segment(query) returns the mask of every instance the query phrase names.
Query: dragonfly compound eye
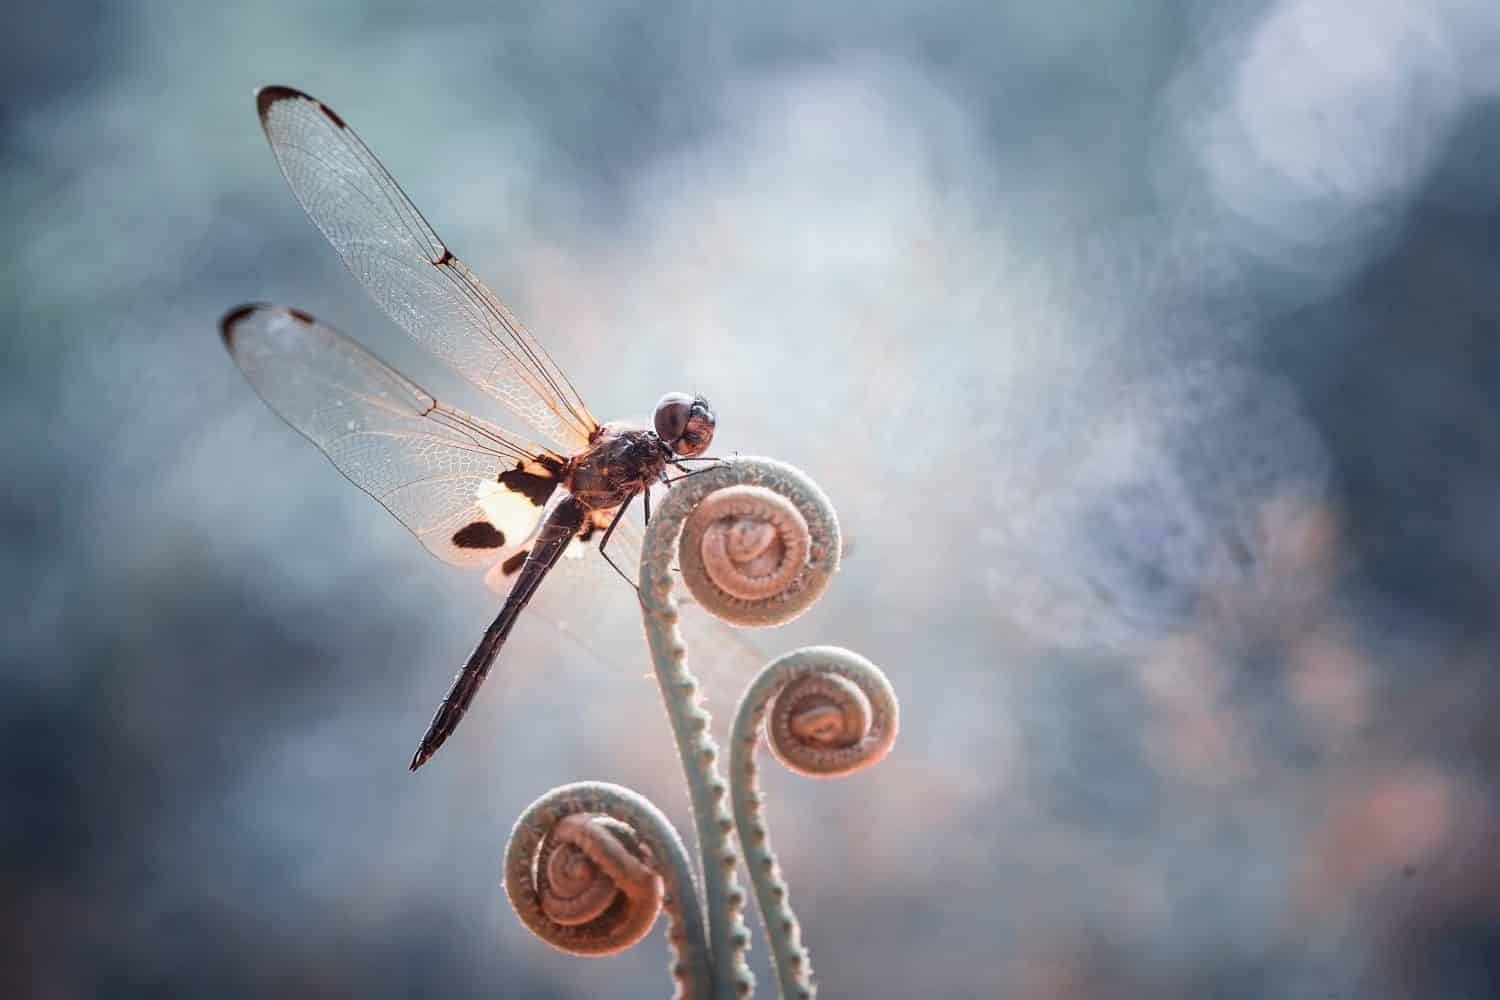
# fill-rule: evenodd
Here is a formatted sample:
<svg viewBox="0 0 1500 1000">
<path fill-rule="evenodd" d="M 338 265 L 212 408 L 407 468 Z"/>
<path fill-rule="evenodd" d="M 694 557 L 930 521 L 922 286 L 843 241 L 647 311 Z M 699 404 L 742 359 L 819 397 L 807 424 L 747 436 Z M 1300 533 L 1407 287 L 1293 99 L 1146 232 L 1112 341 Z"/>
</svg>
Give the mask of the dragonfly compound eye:
<svg viewBox="0 0 1500 1000">
<path fill-rule="evenodd" d="M 716 418 L 706 399 L 673 392 L 663 396 L 657 405 L 654 418 L 655 431 L 678 456 L 689 457 L 705 452 L 711 443 L 716 423 Z"/>
<path fill-rule="evenodd" d="M 654 426 L 657 433 L 667 444 L 674 444 L 686 430 L 694 399 L 686 394 L 673 392 L 663 396 L 656 406 L 654 418 Z"/>
</svg>

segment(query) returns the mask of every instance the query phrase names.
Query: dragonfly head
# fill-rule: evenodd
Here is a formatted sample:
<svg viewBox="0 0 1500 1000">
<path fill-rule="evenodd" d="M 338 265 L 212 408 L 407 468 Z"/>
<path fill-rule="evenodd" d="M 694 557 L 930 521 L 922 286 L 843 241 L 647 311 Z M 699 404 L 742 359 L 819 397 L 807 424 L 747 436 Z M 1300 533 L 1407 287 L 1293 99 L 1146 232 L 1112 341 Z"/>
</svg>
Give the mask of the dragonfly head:
<svg viewBox="0 0 1500 1000">
<path fill-rule="evenodd" d="M 653 424 L 657 434 L 678 457 L 691 457 L 704 453 L 711 444 L 717 419 L 707 400 L 701 396 L 691 396 L 673 391 L 663 396 L 656 406 Z"/>
</svg>

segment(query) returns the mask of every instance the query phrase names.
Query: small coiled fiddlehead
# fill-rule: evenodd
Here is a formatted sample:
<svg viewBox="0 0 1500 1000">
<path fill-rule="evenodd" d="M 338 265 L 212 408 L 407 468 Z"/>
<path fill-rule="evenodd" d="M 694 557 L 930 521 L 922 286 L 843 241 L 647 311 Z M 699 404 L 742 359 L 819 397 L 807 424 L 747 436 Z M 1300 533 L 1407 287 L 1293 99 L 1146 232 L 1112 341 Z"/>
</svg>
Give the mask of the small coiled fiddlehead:
<svg viewBox="0 0 1500 1000">
<path fill-rule="evenodd" d="M 763 727 L 773 754 L 792 771 L 811 777 L 835 777 L 855 772 L 882 760 L 894 743 L 900 721 L 895 693 L 882 672 L 862 657 L 840 647 L 818 646 L 800 649 L 775 660 L 758 675 L 738 704 L 732 729 L 730 771 L 733 781 L 735 823 L 746 849 L 746 860 L 770 943 L 782 996 L 813 997 L 812 969 L 763 818 L 764 799 L 756 779 L 755 753 Z"/>
<path fill-rule="evenodd" d="M 539 800 L 518 823 L 507 851 L 506 882 L 513 904 L 529 927 L 558 947 L 582 954 L 603 954 L 631 944 L 649 929 L 653 867 L 665 883 L 662 894 L 674 916 L 671 934 L 679 994 L 748 997 L 755 984 L 744 958 L 749 942 L 734 834 L 738 823 L 783 995 L 813 996 L 811 970 L 766 831 L 753 757 L 764 718 L 772 751 L 798 773 L 826 776 L 854 771 L 884 757 L 897 733 L 895 694 L 879 670 L 853 653 L 833 647 L 810 647 L 779 658 L 762 671 L 739 704 L 732 739 L 732 790 L 721 774 L 699 683 L 688 669 L 672 588 L 675 558 L 688 589 L 707 611 L 737 626 L 769 626 L 791 621 L 821 597 L 838 565 L 841 546 L 836 514 L 823 492 L 796 468 L 768 459 L 734 458 L 679 480 L 648 525 L 640 570 L 640 600 L 659 685 L 687 780 L 702 859 L 703 889 L 708 913 L 706 941 L 689 871 L 668 849 L 677 835 L 617 828 L 603 816 L 619 820 L 598 789 L 631 798 L 635 815 L 661 815 L 631 792 L 606 785 L 570 785 Z M 538 828 L 545 827 L 557 843 L 549 848 Z"/>
</svg>

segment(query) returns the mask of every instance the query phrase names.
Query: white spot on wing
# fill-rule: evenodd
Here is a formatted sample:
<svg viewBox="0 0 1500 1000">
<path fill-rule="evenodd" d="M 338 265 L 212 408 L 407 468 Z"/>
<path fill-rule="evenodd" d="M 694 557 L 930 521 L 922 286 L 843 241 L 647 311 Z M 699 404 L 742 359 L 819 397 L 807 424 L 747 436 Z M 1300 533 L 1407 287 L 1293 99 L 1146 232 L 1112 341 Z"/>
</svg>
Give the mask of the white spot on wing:
<svg viewBox="0 0 1500 1000">
<path fill-rule="evenodd" d="M 508 489 L 498 482 L 487 481 L 481 483 L 476 490 L 476 502 L 488 521 L 505 535 L 507 544 L 519 543 L 531 535 L 540 520 L 541 510 L 522 494 Z"/>
</svg>

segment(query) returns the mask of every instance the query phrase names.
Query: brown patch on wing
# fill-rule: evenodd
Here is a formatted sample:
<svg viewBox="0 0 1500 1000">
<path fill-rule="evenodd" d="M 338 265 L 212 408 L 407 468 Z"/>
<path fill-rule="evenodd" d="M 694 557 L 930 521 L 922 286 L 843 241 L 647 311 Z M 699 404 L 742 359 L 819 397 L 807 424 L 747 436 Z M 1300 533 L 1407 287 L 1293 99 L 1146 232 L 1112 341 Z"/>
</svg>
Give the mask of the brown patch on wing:
<svg viewBox="0 0 1500 1000">
<path fill-rule="evenodd" d="M 519 463 L 513 468 L 501 473 L 496 480 L 509 491 L 520 494 L 537 507 L 543 507 L 558 485 L 561 466 L 548 456 L 540 456 Z"/>
<path fill-rule="evenodd" d="M 518 571 L 524 563 L 529 553 L 529 549 L 517 552 L 503 562 L 501 567 L 502 573 L 508 576 L 512 575 Z"/>
<path fill-rule="evenodd" d="M 452 541 L 455 546 L 466 549 L 486 549 L 499 548 L 505 545 L 505 535 L 487 521 L 475 521 L 463 527 L 452 536 Z"/>
<path fill-rule="evenodd" d="M 306 325 L 312 325 L 315 321 L 311 315 L 299 309 L 288 307 L 287 311 L 293 318 Z"/>
<path fill-rule="evenodd" d="M 521 465 L 527 470 L 539 475 L 550 475 L 560 478 L 566 467 L 567 462 L 549 453 L 540 453 Z"/>
</svg>

